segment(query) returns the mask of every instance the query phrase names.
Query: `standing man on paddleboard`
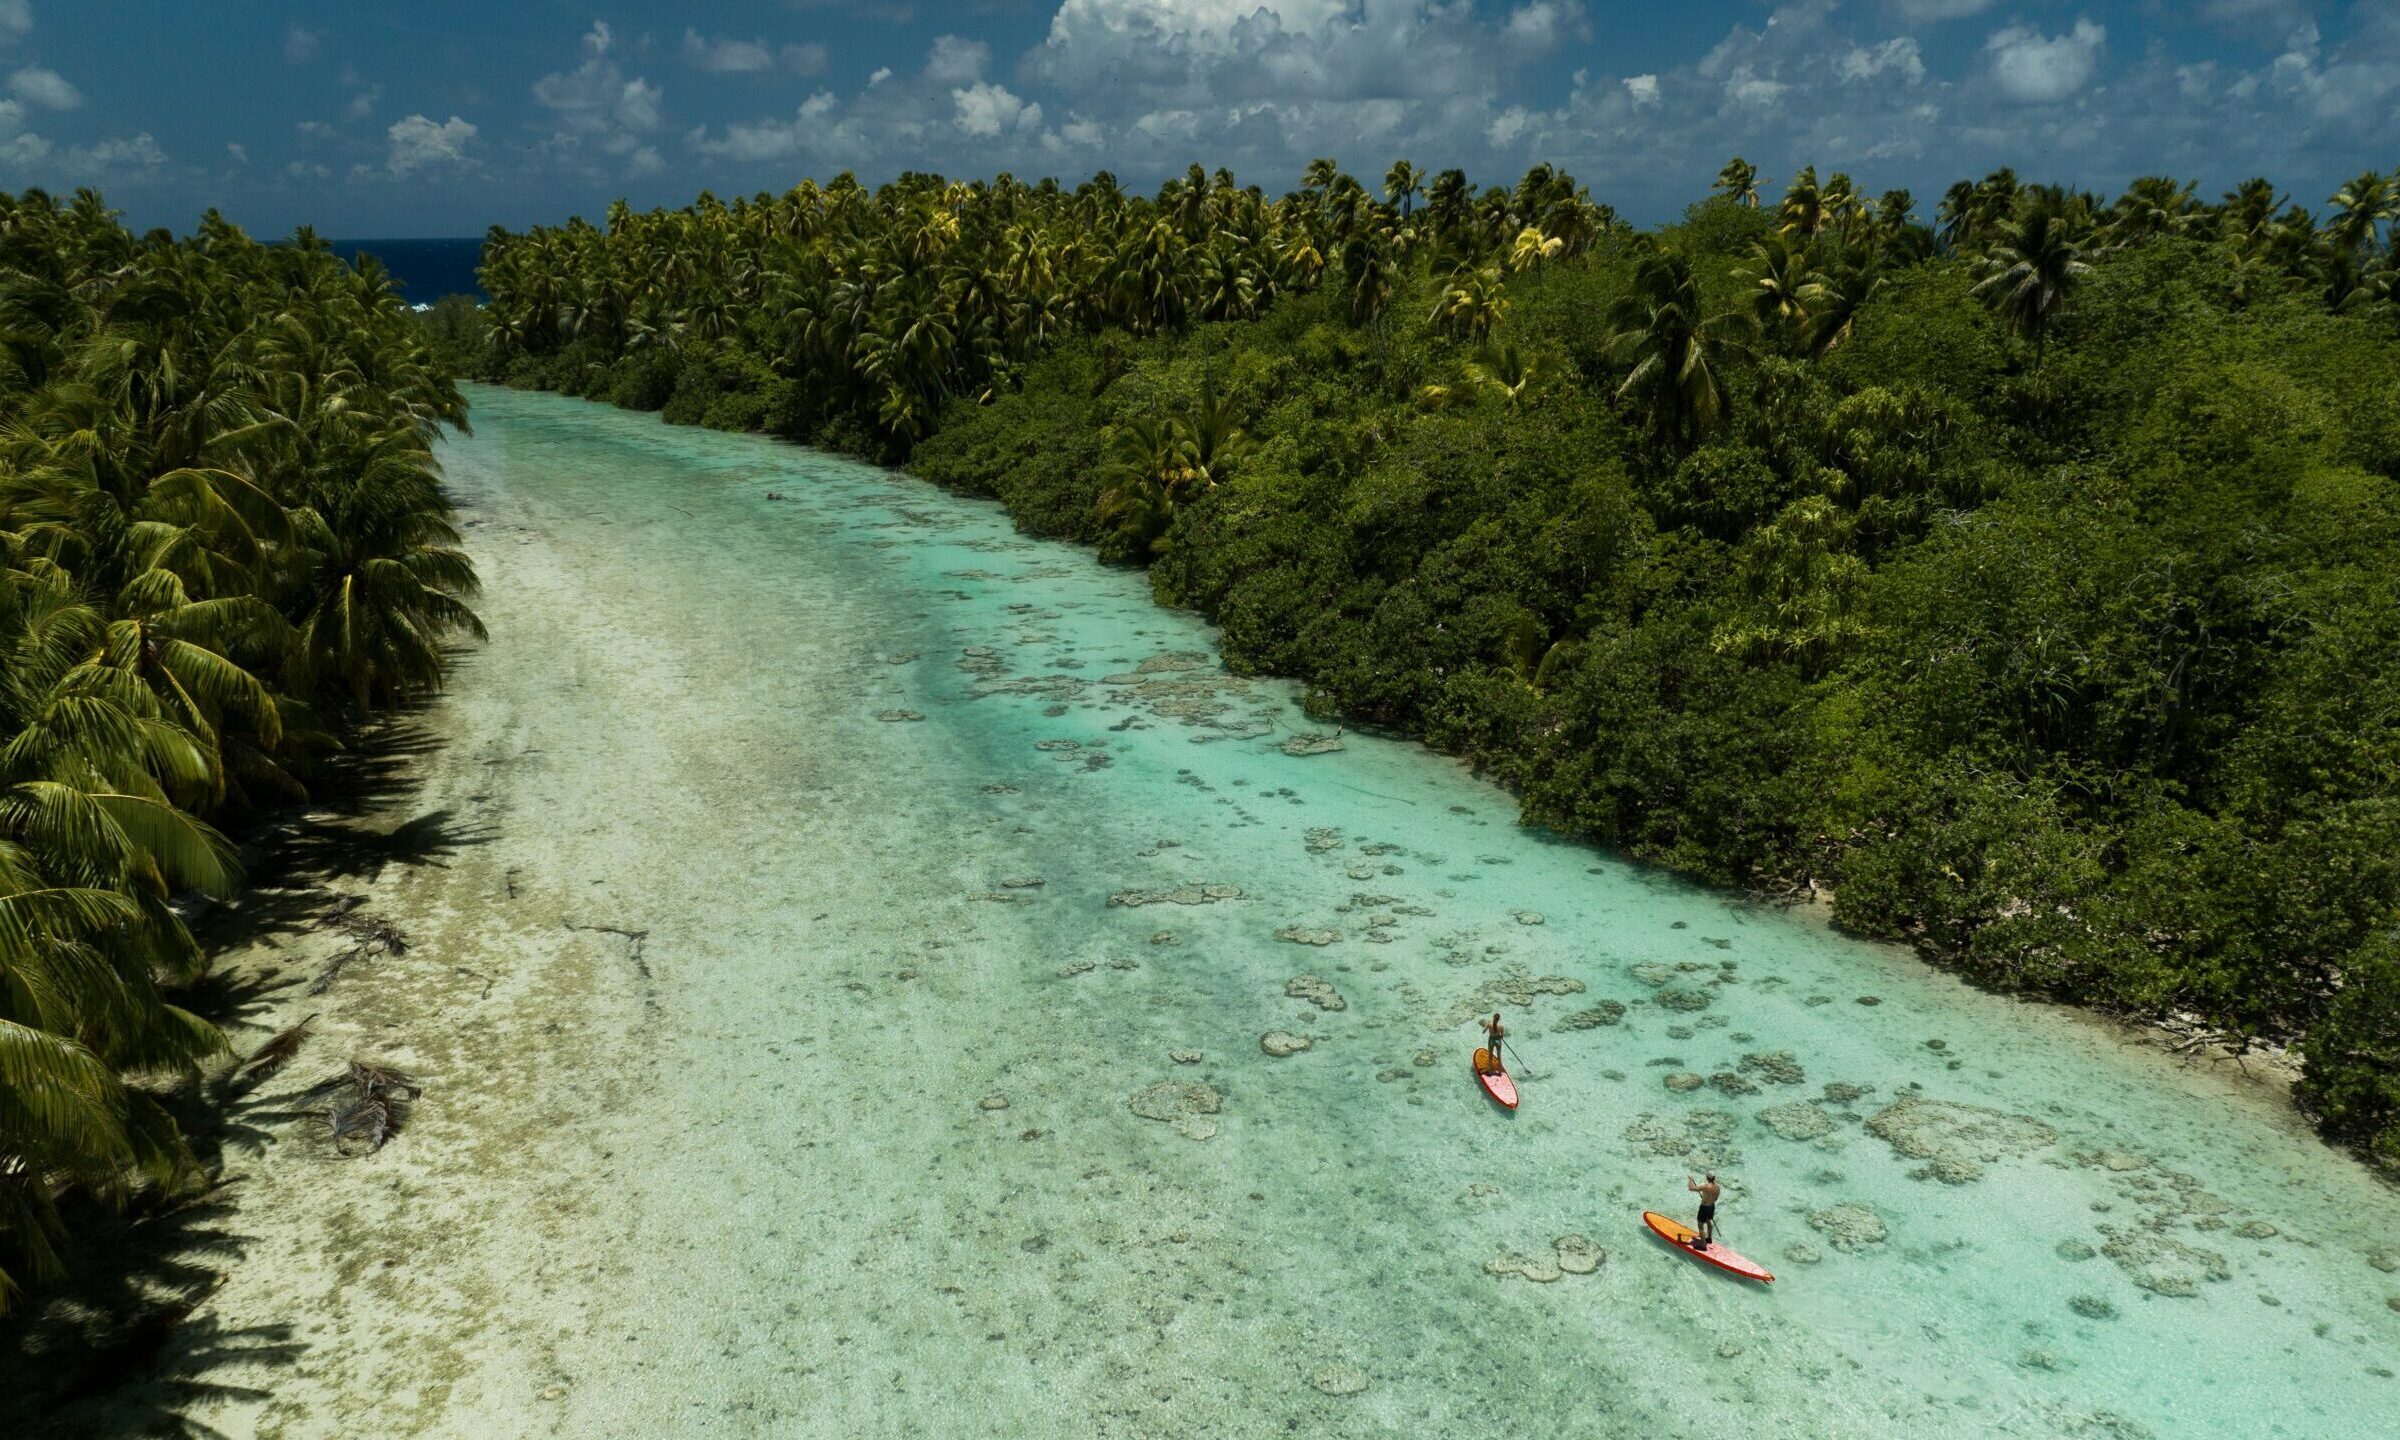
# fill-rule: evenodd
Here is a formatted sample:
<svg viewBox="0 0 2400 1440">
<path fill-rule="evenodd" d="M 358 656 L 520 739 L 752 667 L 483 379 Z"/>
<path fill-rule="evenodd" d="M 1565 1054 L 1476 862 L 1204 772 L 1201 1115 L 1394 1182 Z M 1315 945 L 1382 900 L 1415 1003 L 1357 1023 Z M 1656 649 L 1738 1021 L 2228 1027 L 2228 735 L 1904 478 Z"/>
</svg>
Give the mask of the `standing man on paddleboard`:
<svg viewBox="0 0 2400 1440">
<path fill-rule="evenodd" d="M 1489 1022 L 1484 1027 L 1487 1034 L 1487 1050 L 1490 1057 L 1491 1072 L 1496 1073 L 1505 1070 L 1502 1048 L 1502 1042 L 1505 1032 L 1500 1013 L 1496 1011 Z"/>
<path fill-rule="evenodd" d="M 1704 1180 L 1695 1182 L 1687 1171 L 1687 1189 L 1702 1196 L 1697 1219 L 1696 1248 L 1705 1249 L 1714 1239 L 1713 1228 L 1716 1206 L 1721 1194 L 1721 1189 L 1713 1172 L 1707 1173 Z"/>
</svg>

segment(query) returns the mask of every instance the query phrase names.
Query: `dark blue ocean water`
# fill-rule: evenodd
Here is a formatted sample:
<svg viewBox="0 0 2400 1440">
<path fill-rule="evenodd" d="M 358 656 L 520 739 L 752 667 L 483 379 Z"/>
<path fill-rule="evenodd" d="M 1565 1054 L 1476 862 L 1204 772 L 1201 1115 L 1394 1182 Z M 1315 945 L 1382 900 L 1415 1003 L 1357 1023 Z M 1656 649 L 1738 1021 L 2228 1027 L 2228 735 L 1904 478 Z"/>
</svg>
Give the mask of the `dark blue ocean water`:
<svg viewBox="0 0 2400 1440">
<path fill-rule="evenodd" d="M 354 262 L 361 252 L 374 255 L 393 276 L 406 302 L 429 303 L 450 294 L 465 294 L 484 300 L 475 272 L 483 242 L 481 236 L 462 238 L 371 239 L 332 241 L 335 252 Z"/>
</svg>

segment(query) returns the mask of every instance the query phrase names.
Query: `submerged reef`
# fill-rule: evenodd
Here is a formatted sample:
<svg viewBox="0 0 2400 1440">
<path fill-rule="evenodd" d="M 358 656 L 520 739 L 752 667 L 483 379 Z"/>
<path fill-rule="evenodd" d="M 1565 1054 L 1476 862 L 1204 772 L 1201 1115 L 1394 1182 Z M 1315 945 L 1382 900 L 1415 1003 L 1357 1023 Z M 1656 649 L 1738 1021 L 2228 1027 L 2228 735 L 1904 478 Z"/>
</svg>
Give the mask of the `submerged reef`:
<svg viewBox="0 0 2400 1440">
<path fill-rule="evenodd" d="M 1926 1162 L 1913 1176 L 1960 1185 L 1980 1178 L 1985 1166 L 2018 1157 L 2054 1143 L 2057 1131 L 2038 1120 L 1978 1106 L 1907 1095 L 1867 1119 L 1867 1128 L 1902 1156 Z"/>
<path fill-rule="evenodd" d="M 1832 1115 L 1813 1103 L 1797 1101 L 1761 1110 L 1756 1118 L 1783 1139 L 1799 1142 L 1815 1140 L 1833 1133 L 1838 1125 Z"/>
<path fill-rule="evenodd" d="M 1855 1202 L 1845 1202 L 1812 1212 L 1807 1217 L 1809 1226 L 1824 1235 L 1837 1250 L 1855 1252 L 1883 1245 L 1889 1236 L 1888 1226 L 1881 1216 L 1869 1206 Z"/>
<path fill-rule="evenodd" d="M 1347 1002 L 1332 983 L 1316 975 L 1302 975 L 1288 981 L 1285 988 L 1286 997 L 1304 1000 L 1323 1011 L 1340 1011 L 1347 1008 Z"/>
</svg>

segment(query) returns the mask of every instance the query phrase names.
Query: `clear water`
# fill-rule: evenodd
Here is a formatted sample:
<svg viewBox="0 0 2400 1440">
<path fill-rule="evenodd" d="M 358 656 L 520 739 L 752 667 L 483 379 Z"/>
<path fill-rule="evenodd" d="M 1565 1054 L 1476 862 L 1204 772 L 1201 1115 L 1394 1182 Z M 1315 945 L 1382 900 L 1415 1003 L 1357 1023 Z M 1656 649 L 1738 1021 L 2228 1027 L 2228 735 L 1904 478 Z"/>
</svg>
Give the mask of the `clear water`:
<svg viewBox="0 0 2400 1440">
<path fill-rule="evenodd" d="M 2388 1433 L 2400 1379 L 2400 1201 L 2300 1129 L 2269 1090 L 2135 1046 L 2090 1019 L 1978 994 L 1893 952 L 1516 827 L 1509 799 L 1417 747 L 1349 734 L 1321 754 L 1287 684 L 1224 674 L 1203 624 L 1151 606 L 1141 578 L 1014 534 L 1002 512 L 863 465 L 550 397 L 475 390 L 475 433 L 445 448 L 488 579 L 495 640 L 461 682 L 456 743 L 490 747 L 505 815 L 473 864 L 563 904 L 567 921 L 643 930 L 643 979 L 591 931 L 592 984 L 643 998 L 635 1084 L 597 1115 L 556 1107 L 607 1171 L 560 1181 L 609 1196 L 549 1239 L 586 1266 L 491 1281 L 490 1313 L 548 1304 L 562 1389 L 543 1421 L 566 1434 L 2320 1437 Z M 1704 1268 L 1641 1228 L 1643 1207 L 1689 1216 L 1685 1172 L 1710 1165 L 1728 1182 L 1723 1237 L 1780 1274 L 1767 1289 Z M 1519 1044 L 1522 1110 L 1498 1113 L 1469 1078 L 1475 1015 L 1498 1007 Z M 477 1386 L 461 1383 L 427 1429 L 478 1434 Z M 1307 1050 L 1270 1056 L 1270 1031 L 1307 1038 Z"/>
</svg>

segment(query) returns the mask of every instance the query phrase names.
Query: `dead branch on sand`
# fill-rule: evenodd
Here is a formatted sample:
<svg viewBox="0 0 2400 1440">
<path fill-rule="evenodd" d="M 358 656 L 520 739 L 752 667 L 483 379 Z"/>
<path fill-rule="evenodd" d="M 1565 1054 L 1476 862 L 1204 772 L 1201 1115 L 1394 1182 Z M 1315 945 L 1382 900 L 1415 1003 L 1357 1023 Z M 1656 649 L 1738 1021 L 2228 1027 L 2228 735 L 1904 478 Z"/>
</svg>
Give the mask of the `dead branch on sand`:
<svg viewBox="0 0 2400 1440">
<path fill-rule="evenodd" d="M 242 1079 L 252 1081 L 263 1079 L 279 1071 L 293 1059 L 309 1036 L 317 1014 L 313 1014 L 287 1028 L 264 1043 L 242 1068 L 240 1075 Z"/>
<path fill-rule="evenodd" d="M 303 1097 L 324 1102 L 332 1139 L 340 1153 L 353 1156 L 373 1153 L 401 1130 L 412 1102 L 422 1094 L 422 1086 L 411 1076 L 381 1064 L 353 1060 L 344 1072 L 329 1077 L 307 1091 Z"/>
</svg>

